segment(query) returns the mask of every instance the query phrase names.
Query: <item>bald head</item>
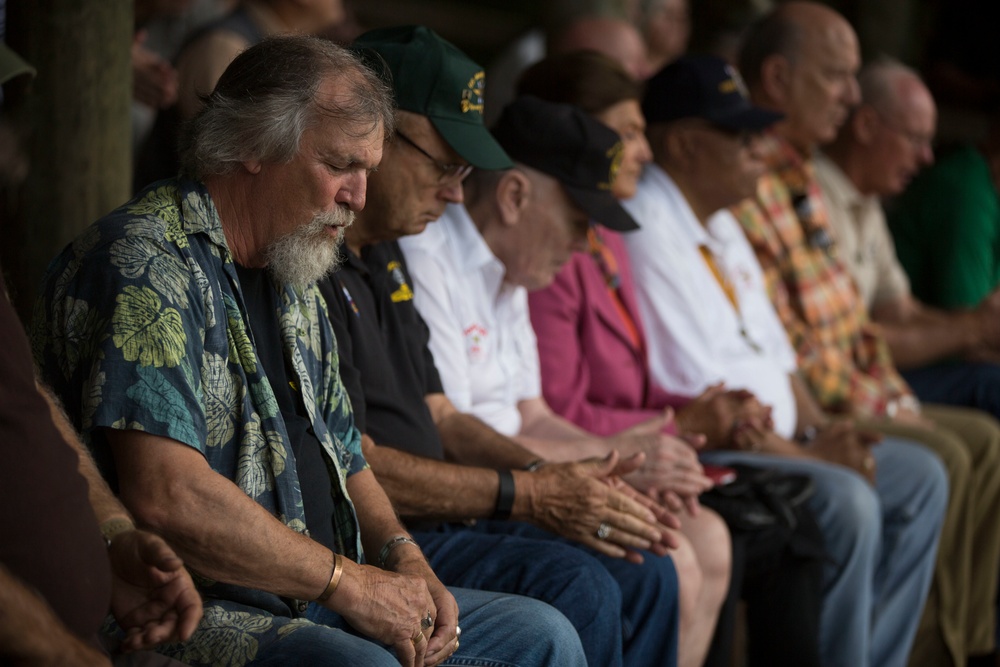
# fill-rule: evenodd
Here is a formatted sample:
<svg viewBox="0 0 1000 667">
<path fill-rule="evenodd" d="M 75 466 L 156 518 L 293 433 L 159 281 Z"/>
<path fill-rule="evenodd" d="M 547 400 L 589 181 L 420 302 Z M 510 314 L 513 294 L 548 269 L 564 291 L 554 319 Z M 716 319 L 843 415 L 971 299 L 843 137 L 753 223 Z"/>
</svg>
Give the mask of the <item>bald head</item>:
<svg viewBox="0 0 1000 667">
<path fill-rule="evenodd" d="M 750 30 L 740 56 L 740 68 L 750 88 L 754 101 L 763 106 L 785 113 L 787 118 L 775 129 L 804 152 L 816 145 L 831 142 L 851 109 L 860 100 L 855 75 L 861 61 L 857 38 L 850 24 L 839 14 L 826 6 L 811 2 L 789 2 L 779 6 Z"/>
<path fill-rule="evenodd" d="M 619 62 L 629 74 L 637 80 L 643 80 L 649 76 L 645 44 L 638 30 L 630 23 L 622 19 L 602 16 L 588 16 L 576 19 L 567 25 L 553 40 L 550 46 L 551 53 L 565 53 L 584 50 L 591 50 L 599 52 Z"/>
<path fill-rule="evenodd" d="M 900 193 L 919 170 L 933 161 L 932 143 L 936 124 L 936 108 L 932 95 L 915 71 L 896 61 L 882 60 L 864 67 L 859 77 L 862 94 L 862 103 L 839 134 L 836 142 L 827 149 L 828 154 L 863 194 L 888 196 Z"/>
</svg>

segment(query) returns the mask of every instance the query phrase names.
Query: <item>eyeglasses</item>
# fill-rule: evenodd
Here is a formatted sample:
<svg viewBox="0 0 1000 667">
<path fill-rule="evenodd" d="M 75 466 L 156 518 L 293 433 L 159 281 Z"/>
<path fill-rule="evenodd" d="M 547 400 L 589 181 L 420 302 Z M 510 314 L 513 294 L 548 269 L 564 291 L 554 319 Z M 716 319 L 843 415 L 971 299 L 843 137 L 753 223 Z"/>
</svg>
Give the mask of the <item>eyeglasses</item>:
<svg viewBox="0 0 1000 667">
<path fill-rule="evenodd" d="M 914 132 L 901 127 L 887 119 L 882 113 L 876 111 L 876 115 L 883 126 L 904 139 L 916 150 L 919 151 L 932 148 L 933 140 L 933 136 Z"/>
<path fill-rule="evenodd" d="M 433 163 L 440 173 L 438 183 L 443 184 L 460 183 L 470 174 L 474 167 L 469 164 L 447 164 L 438 160 L 399 130 L 395 130 L 395 135 L 403 140 Z"/>
</svg>

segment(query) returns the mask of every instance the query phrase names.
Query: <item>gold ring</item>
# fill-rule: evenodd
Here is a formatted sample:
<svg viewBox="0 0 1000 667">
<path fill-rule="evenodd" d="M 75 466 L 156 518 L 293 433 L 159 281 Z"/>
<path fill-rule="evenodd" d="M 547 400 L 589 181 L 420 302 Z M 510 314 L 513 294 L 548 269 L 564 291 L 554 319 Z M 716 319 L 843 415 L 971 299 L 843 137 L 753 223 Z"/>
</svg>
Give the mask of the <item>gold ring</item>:
<svg viewBox="0 0 1000 667">
<path fill-rule="evenodd" d="M 410 638 L 415 647 L 420 641 L 426 641 L 425 635 L 420 631 L 416 636 Z"/>
</svg>

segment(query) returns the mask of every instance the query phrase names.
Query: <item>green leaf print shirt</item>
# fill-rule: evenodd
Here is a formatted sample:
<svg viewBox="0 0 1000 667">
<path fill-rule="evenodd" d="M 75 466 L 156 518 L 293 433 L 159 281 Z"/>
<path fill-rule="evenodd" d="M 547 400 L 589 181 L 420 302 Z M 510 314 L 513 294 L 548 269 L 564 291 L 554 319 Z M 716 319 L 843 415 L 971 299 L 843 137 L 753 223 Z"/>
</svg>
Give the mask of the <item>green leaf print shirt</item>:
<svg viewBox="0 0 1000 667">
<path fill-rule="evenodd" d="M 159 182 L 91 226 L 53 261 L 47 273 L 33 322 L 31 343 L 44 380 L 54 388 L 113 487 L 118 485 L 107 443 L 98 428 L 135 429 L 178 440 L 202 452 L 212 469 L 236 483 L 248 495 L 295 531 L 305 532 L 303 504 L 294 459 L 272 389 L 258 362 L 233 262 L 215 206 L 201 183 L 180 180 Z M 362 555 L 357 519 L 345 486 L 347 476 L 366 468 L 350 404 L 339 377 L 336 345 L 324 302 L 314 285 L 300 291 L 284 285 L 278 317 L 286 356 L 294 370 L 309 418 L 323 449 L 331 477 L 335 508 L 334 531 L 338 551 L 358 562 Z M 212 617 L 251 607 L 290 617 L 302 606 L 266 593 L 201 580 L 202 594 L 223 606 Z"/>
</svg>

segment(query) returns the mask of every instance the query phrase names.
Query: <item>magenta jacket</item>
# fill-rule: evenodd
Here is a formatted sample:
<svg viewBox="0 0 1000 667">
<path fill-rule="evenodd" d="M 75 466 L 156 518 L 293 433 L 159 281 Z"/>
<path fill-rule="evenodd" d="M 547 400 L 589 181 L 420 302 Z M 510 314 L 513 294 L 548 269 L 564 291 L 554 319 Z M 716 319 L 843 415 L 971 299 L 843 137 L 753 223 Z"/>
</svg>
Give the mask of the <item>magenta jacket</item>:
<svg viewBox="0 0 1000 667">
<path fill-rule="evenodd" d="M 673 395 L 653 383 L 644 354 L 635 347 L 608 291 L 600 268 L 590 254 L 577 252 L 561 270 L 549 287 L 529 293 L 531 321 L 537 337 L 544 398 L 555 412 L 584 429 L 599 435 L 610 435 L 658 415 L 668 406 L 679 408 L 687 404 L 692 398 Z M 641 336 L 645 335 L 641 324 L 630 267 L 624 245 L 616 233 L 599 227 L 598 232 L 617 260 L 621 283 L 619 291 L 625 308 L 631 314 Z"/>
</svg>

